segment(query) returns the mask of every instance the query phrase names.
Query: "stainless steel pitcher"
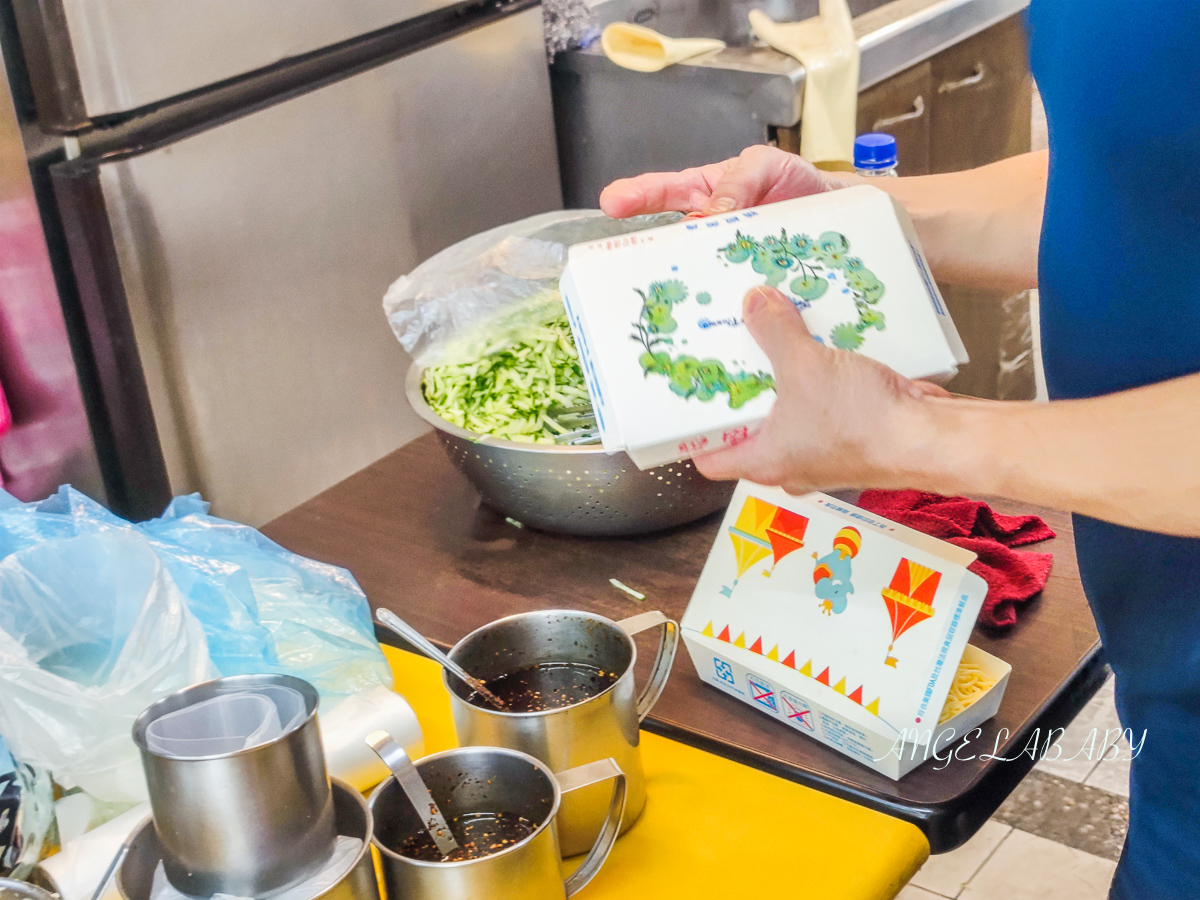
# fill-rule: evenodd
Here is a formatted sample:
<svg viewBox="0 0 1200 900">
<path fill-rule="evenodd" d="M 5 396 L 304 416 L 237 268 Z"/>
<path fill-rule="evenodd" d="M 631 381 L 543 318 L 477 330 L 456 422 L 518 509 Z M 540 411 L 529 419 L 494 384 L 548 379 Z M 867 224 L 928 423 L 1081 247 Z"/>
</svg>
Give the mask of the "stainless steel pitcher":
<svg viewBox="0 0 1200 900">
<path fill-rule="evenodd" d="M 373 829 L 371 814 L 364 798 L 350 785 L 333 779 L 332 792 L 338 834 L 361 839 L 362 845 L 354 859 L 336 882 L 318 893 L 312 895 L 311 900 L 380 900 L 374 863 L 370 845 Z M 123 900 L 149 900 L 153 892 L 154 875 L 159 862 L 163 859 L 163 848 L 148 816 L 129 838 L 129 849 L 116 874 L 117 889 Z"/>
<path fill-rule="evenodd" d="M 141 752 L 157 838 L 161 842 L 165 872 L 172 885 L 184 893 L 202 897 L 220 893 L 246 897 L 263 895 L 297 883 L 321 867 L 328 859 L 336 839 L 334 805 L 317 722 L 318 693 L 309 683 L 289 675 L 235 675 L 196 685 L 170 695 L 147 708 L 134 723 L 133 736 Z M 303 718 L 294 728 L 263 744 L 219 755 L 196 757 L 164 756 L 151 750 L 145 734 L 151 723 L 168 714 L 230 692 L 282 686 L 298 691 L 304 702 Z"/>
<path fill-rule="evenodd" d="M 485 857 L 453 862 L 425 861 L 403 856 L 395 850 L 425 825 L 393 777 L 382 783 L 368 801 L 375 825 L 372 842 L 379 854 L 385 890 L 390 900 L 564 900 L 583 888 L 602 867 L 616 839 L 626 797 L 626 780 L 615 762 L 608 758 L 555 775 L 538 760 L 517 751 L 488 747 L 466 747 L 435 754 L 416 762 L 418 771 L 448 821 L 472 813 L 506 813 L 521 816 L 536 825 L 532 833 L 516 843 Z M 563 881 L 556 823 L 562 801 L 575 792 L 595 787 L 607 791 L 608 809 L 599 834 L 590 853 L 573 875 Z"/>
<path fill-rule="evenodd" d="M 468 689 L 447 677 L 459 743 L 464 746 L 492 746 L 516 749 L 539 759 L 553 771 L 562 771 L 607 758 L 614 759 L 628 781 L 628 797 L 620 833 L 628 829 L 642 812 L 647 797 L 640 753 L 639 725 L 657 701 L 672 667 L 679 636 L 677 624 L 658 611 L 648 612 L 617 622 L 595 614 L 566 610 L 527 612 L 493 622 L 467 635 L 450 652 L 451 657 L 473 675 L 485 680 L 544 663 L 578 663 L 620 673 L 615 683 L 602 692 L 568 707 L 537 712 L 513 713 L 467 703 Z M 577 791 L 565 798 L 557 821 L 563 855 L 580 854 L 593 845 L 605 819 L 609 799 L 601 786 Z M 636 647 L 631 636 L 656 626 L 664 629 L 649 681 L 638 696 L 634 682 Z"/>
</svg>

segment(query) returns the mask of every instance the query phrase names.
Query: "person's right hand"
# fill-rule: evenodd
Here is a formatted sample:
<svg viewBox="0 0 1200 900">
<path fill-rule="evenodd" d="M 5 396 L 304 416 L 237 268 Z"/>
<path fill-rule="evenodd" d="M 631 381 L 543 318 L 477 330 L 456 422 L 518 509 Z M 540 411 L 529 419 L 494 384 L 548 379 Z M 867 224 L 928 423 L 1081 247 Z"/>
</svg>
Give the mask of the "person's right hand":
<svg viewBox="0 0 1200 900">
<path fill-rule="evenodd" d="M 712 215 L 831 190 L 845 186 L 838 178 L 818 169 L 798 155 L 764 145 L 753 145 L 736 157 L 721 162 L 672 173 L 650 173 L 613 182 L 600 194 L 600 207 L 609 217 L 618 218 L 671 211 Z"/>
</svg>

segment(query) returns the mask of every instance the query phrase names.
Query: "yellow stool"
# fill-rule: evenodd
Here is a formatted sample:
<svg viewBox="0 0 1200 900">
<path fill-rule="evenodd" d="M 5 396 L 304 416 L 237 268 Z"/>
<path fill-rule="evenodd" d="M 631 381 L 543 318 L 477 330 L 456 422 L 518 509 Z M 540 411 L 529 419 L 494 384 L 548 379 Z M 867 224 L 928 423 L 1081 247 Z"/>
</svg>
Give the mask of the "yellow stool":
<svg viewBox="0 0 1200 900">
<path fill-rule="evenodd" d="M 643 732 L 642 747 L 649 799 L 640 821 L 618 841 L 603 869 L 579 896 L 592 900 L 723 898 L 727 900 L 787 898 L 833 900 L 891 900 L 929 856 L 928 842 L 916 826 L 695 748 Z M 451 712 L 438 664 L 387 646 L 384 650 L 395 676 L 395 687 L 411 704 L 424 730 L 427 754 L 457 746 Z M 579 858 L 565 863 L 570 871 Z"/>
</svg>

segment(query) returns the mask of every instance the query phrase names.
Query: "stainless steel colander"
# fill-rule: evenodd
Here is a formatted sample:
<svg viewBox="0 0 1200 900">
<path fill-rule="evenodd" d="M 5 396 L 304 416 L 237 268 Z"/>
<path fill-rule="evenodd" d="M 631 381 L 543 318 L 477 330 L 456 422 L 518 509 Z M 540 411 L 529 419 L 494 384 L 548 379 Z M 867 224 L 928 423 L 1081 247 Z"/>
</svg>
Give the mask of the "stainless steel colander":
<svg viewBox="0 0 1200 900">
<path fill-rule="evenodd" d="M 526 525 L 548 531 L 585 536 L 617 536 L 651 532 L 687 523 L 726 506 L 735 487 L 732 482 L 711 482 L 699 474 L 689 460 L 641 471 L 625 453 L 607 454 L 597 446 L 567 446 L 520 443 L 466 431 L 443 419 L 426 404 L 421 388 L 422 368 L 413 363 L 406 378 L 406 396 L 417 414 L 434 428 L 454 465 L 467 477 L 489 507 Z"/>
</svg>

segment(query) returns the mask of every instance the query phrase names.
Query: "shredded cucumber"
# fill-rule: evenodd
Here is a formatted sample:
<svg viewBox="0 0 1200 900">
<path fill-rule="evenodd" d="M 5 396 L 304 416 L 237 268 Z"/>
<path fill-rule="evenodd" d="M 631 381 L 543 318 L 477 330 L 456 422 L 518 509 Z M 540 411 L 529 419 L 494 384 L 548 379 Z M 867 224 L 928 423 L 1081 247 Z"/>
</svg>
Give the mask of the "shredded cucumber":
<svg viewBox="0 0 1200 900">
<path fill-rule="evenodd" d="M 564 309 L 545 321 L 534 323 L 506 335 L 506 347 L 483 355 L 472 362 L 431 366 L 424 370 L 423 391 L 427 404 L 443 418 L 460 427 L 482 435 L 491 435 L 519 442 L 554 443 L 554 436 L 571 430 L 550 416 L 551 409 L 590 407 L 583 372 Z"/>
</svg>

